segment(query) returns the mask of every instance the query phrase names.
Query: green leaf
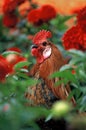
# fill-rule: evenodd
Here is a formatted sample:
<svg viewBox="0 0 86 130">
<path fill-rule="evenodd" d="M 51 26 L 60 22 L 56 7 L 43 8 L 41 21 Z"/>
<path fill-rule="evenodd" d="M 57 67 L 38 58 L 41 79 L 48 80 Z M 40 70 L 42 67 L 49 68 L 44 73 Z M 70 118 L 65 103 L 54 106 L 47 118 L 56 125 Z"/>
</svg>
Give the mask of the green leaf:
<svg viewBox="0 0 86 130">
<path fill-rule="evenodd" d="M 68 63 L 71 65 L 78 64 L 83 62 L 83 57 L 81 58 L 82 57 L 78 57 L 76 58 L 72 58 L 72 60 Z"/>
<path fill-rule="evenodd" d="M 21 68 L 25 66 L 29 66 L 31 63 L 32 62 L 24 61 L 22 62 L 17 63 L 14 67 L 15 70 L 19 70 L 17 69 Z"/>
<path fill-rule="evenodd" d="M 10 54 L 14 54 L 21 55 L 20 53 L 13 51 L 6 51 L 1 54 L 6 57 L 6 56 Z"/>
<path fill-rule="evenodd" d="M 45 121 L 46 122 L 47 122 L 52 119 L 53 116 L 51 112 L 47 117 Z"/>
<path fill-rule="evenodd" d="M 36 85 L 39 81 L 37 79 L 29 78 L 28 80 L 21 82 L 24 83 L 27 85 L 25 86 L 31 86 Z"/>
<path fill-rule="evenodd" d="M 76 15 L 68 15 L 70 16 L 66 15 L 68 16 L 63 16 L 59 15 L 58 20 L 59 18 L 59 21 L 63 23 L 70 19 L 74 17 Z"/>
<path fill-rule="evenodd" d="M 79 69 L 79 73 L 81 77 L 82 76 L 85 80 L 86 78 L 86 73 L 83 71 Z"/>
<path fill-rule="evenodd" d="M 72 49 L 68 51 L 69 53 L 77 56 L 84 57 L 84 53 L 83 52 L 79 50 Z"/>
<path fill-rule="evenodd" d="M 66 71 L 61 71 L 53 73 L 50 77 L 50 78 L 54 78 L 58 77 L 63 79 L 67 79 L 65 81 L 67 80 L 68 82 L 68 80 L 72 82 L 77 83 L 78 82 L 75 76 L 75 75 L 72 74 L 71 70 L 64 70 Z"/>
<path fill-rule="evenodd" d="M 61 24 L 62 24 L 71 18 L 75 16 L 73 15 L 67 16 L 57 15 L 57 17 L 49 22 L 53 25 L 58 24 L 56 25 Z"/>
<path fill-rule="evenodd" d="M 17 75 L 16 73 L 17 77 L 18 77 L 26 79 L 28 79 L 28 75 L 25 73 L 23 73 L 19 71 L 18 73 L 17 71 Z"/>
<path fill-rule="evenodd" d="M 65 65 L 60 68 L 60 71 L 65 71 L 63 70 L 71 69 L 73 67 L 69 64 L 67 65 Z"/>
<path fill-rule="evenodd" d="M 65 78 L 66 79 L 62 79 L 56 82 L 55 85 L 57 87 L 62 84 L 64 83 L 65 86 L 67 84 L 69 80 Z"/>
</svg>

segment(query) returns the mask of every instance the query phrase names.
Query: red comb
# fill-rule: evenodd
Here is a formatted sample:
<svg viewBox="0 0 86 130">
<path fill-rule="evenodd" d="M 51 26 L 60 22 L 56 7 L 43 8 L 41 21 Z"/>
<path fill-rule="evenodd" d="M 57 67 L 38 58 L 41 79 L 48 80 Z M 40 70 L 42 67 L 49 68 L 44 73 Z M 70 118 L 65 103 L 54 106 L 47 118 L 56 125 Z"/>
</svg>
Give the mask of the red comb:
<svg viewBox="0 0 86 130">
<path fill-rule="evenodd" d="M 47 40 L 47 38 L 53 37 L 52 36 L 52 35 L 50 31 L 44 30 L 39 31 L 38 34 L 37 32 L 33 38 L 33 43 L 35 44 L 39 44 Z"/>
</svg>

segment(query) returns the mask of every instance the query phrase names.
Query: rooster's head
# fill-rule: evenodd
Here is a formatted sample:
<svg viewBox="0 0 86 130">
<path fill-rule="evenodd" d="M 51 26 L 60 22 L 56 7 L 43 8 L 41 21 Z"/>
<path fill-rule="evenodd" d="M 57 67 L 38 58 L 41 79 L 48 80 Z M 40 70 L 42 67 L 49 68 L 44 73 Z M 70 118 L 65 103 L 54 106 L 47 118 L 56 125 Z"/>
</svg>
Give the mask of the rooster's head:
<svg viewBox="0 0 86 130">
<path fill-rule="evenodd" d="M 40 31 L 36 34 L 35 35 L 33 38 L 33 42 L 34 46 L 33 44 L 31 50 L 32 55 L 36 57 L 38 63 L 41 63 L 49 57 L 50 57 L 50 56 L 52 52 L 51 44 L 47 39 L 48 37 L 49 39 L 52 35 L 50 31 L 42 30 Z"/>
</svg>

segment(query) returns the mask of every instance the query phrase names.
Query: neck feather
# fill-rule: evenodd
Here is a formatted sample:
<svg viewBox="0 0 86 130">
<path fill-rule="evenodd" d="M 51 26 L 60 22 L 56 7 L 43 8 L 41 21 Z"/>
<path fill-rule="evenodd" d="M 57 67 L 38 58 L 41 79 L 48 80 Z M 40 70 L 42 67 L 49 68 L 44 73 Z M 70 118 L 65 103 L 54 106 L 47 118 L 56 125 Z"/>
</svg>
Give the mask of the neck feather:
<svg viewBox="0 0 86 130">
<path fill-rule="evenodd" d="M 62 65 L 63 67 L 64 63 L 64 59 L 59 49 L 53 44 L 52 47 L 52 53 L 50 57 L 45 60 L 42 64 L 41 63 L 39 68 L 40 76 L 45 79 L 46 78 L 51 74 L 54 72 L 59 70 Z"/>
</svg>

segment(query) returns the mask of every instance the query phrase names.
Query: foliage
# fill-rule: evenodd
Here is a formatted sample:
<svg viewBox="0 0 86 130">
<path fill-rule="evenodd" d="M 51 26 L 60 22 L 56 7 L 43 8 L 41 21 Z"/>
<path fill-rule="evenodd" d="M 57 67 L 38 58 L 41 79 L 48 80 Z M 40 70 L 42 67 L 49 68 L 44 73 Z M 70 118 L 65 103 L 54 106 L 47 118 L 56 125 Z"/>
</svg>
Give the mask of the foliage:
<svg viewBox="0 0 86 130">
<path fill-rule="evenodd" d="M 62 67 L 61 68 L 59 72 L 56 72 L 50 77 L 55 78 L 53 77 L 58 77 L 63 78 L 58 82 L 55 84 L 58 85 L 62 83 L 65 83 L 66 84 L 70 82 L 70 86 L 71 85 L 73 90 L 72 91 L 69 98 L 70 98 L 73 94 L 76 100 L 77 105 L 76 109 L 82 112 L 85 111 L 86 111 L 86 103 L 85 105 L 86 97 L 86 74 L 85 76 L 86 68 L 86 54 L 83 52 L 76 50 L 71 50 L 66 53 L 72 57 L 72 58 L 69 63 L 70 64 L 65 65 Z"/>
</svg>

